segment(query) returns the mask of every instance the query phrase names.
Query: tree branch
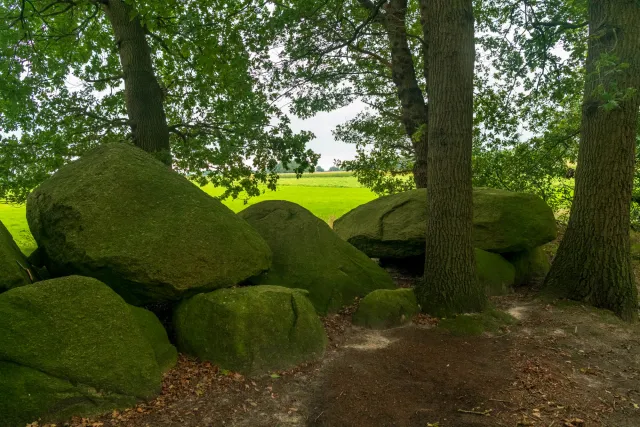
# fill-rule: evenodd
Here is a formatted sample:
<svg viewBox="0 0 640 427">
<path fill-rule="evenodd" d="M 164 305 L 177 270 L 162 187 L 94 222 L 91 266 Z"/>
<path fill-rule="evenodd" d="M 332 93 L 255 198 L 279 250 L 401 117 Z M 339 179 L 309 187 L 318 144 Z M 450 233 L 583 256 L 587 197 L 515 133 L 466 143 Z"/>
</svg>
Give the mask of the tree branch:
<svg viewBox="0 0 640 427">
<path fill-rule="evenodd" d="M 172 133 L 176 134 L 179 138 L 180 137 L 185 144 L 187 143 L 187 135 L 186 135 L 182 132 L 178 130 L 174 127 L 173 126 L 168 128 L 169 132 Z"/>
<path fill-rule="evenodd" d="M 124 74 L 118 74 L 120 75 L 111 76 L 103 78 L 97 79 L 83 79 L 85 82 L 92 83 L 106 82 L 115 80 L 119 80 L 124 78 Z"/>
<path fill-rule="evenodd" d="M 375 4 L 368 0 L 357 0 L 370 11 L 370 14 L 365 21 L 360 24 L 355 30 L 353 34 L 350 38 L 343 42 L 335 46 L 328 48 L 321 52 L 320 51 L 320 56 L 324 56 L 326 54 L 350 45 L 357 39 L 363 29 L 372 22 L 378 20 L 380 16 L 380 9 L 384 3 L 385 4 L 387 0 L 378 0 Z"/>
<path fill-rule="evenodd" d="M 69 113 L 71 113 L 77 116 L 82 116 L 89 117 L 107 124 L 112 125 L 119 126 L 130 125 L 129 119 L 123 118 L 119 118 L 111 119 L 104 117 L 92 112 L 79 108 L 72 108 L 66 111 Z"/>
<path fill-rule="evenodd" d="M 170 55 L 176 57 L 178 57 L 184 60 L 188 60 L 181 54 L 177 54 L 173 52 L 162 38 L 156 34 L 150 31 L 149 30 L 145 24 L 144 28 L 145 34 L 146 34 L 152 39 L 158 43 L 162 49 L 163 50 Z"/>
<path fill-rule="evenodd" d="M 360 47 L 356 45 L 352 45 L 351 48 L 352 49 L 358 52 L 369 56 L 375 59 L 379 62 L 391 70 L 392 66 L 391 62 L 380 55 L 376 53 Z"/>
<path fill-rule="evenodd" d="M 544 22 L 533 22 L 532 25 L 534 28 L 547 27 L 559 27 L 563 29 L 578 29 L 586 27 L 589 23 L 585 21 L 580 23 L 573 23 L 558 21 L 548 21 Z"/>
</svg>

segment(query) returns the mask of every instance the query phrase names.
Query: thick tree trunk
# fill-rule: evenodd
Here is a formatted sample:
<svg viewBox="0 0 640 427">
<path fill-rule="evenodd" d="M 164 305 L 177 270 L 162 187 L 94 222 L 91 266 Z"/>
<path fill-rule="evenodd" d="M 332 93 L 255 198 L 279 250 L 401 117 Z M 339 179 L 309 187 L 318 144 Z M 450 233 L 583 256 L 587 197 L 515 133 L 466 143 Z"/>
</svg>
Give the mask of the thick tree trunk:
<svg viewBox="0 0 640 427">
<path fill-rule="evenodd" d="M 637 318 L 638 299 L 631 266 L 629 237 L 630 219 L 629 215 L 632 190 L 640 92 L 640 4 L 635 0 L 590 0 L 589 5 L 589 21 L 590 33 L 587 63 L 587 73 L 582 112 L 581 140 L 575 178 L 576 188 L 568 226 L 546 281 L 547 289 L 558 295 L 612 310 L 622 318 L 630 320 Z M 630 88 L 637 90 L 634 96 L 618 99 L 618 106 L 608 104 L 602 93 L 602 89 L 611 94 L 625 91 Z M 629 64 L 614 71 L 602 62 L 602 54 L 617 56 L 619 63 Z"/>
<path fill-rule="evenodd" d="M 426 20 L 428 52 L 429 110 L 429 147 L 426 257 L 424 279 L 416 291 L 424 312 L 439 315 L 482 310 L 486 302 L 486 297 L 476 278 L 474 252 L 472 245 L 472 197 L 471 164 L 473 113 L 473 83 L 475 52 L 474 39 L 474 24 L 471 0 L 428 0 L 426 14 Z"/>
<path fill-rule="evenodd" d="M 135 145 L 148 152 L 152 153 L 165 163 L 171 164 L 168 127 L 164 110 L 162 91 L 154 73 L 149 46 L 146 39 L 145 32 L 137 18 L 130 19 L 132 7 L 121 0 L 108 0 L 104 5 L 105 13 L 113 28 L 118 48 L 124 77 L 126 106 Z"/>
<path fill-rule="evenodd" d="M 428 140 L 427 127 L 427 109 L 423 94 L 418 84 L 412 55 L 408 42 L 406 24 L 407 0 L 390 0 L 386 8 L 386 18 L 384 22 L 390 45 L 392 69 L 392 78 L 397 90 L 397 95 L 402 107 L 402 120 L 405 130 L 413 145 L 415 157 L 415 162 L 413 170 L 415 183 L 417 188 L 425 188 L 427 183 Z"/>
</svg>

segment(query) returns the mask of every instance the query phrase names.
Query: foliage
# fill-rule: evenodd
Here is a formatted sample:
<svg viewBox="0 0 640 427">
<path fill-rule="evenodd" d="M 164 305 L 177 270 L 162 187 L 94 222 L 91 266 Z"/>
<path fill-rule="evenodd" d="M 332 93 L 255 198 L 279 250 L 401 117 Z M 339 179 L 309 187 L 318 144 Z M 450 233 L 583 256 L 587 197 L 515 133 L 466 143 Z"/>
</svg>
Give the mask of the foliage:
<svg viewBox="0 0 640 427">
<path fill-rule="evenodd" d="M 354 161 L 338 162 L 337 166 L 353 171 L 361 182 L 380 194 L 391 192 L 398 187 L 408 189 L 407 180 L 397 179 L 390 172 L 401 174 L 412 169 L 413 164 L 411 144 L 400 122 L 400 108 L 390 69 L 390 54 L 385 30 L 375 18 L 378 13 L 383 14 L 382 2 L 350 1 L 329 0 L 320 4 L 307 0 L 290 0 L 276 4 L 274 14 L 282 19 L 283 31 L 279 31 L 278 43 L 281 47 L 273 85 L 292 99 L 292 113 L 304 118 L 322 111 L 330 111 L 358 100 L 369 106 L 361 115 L 335 129 L 334 135 L 338 140 L 356 145 L 357 155 Z M 421 31 L 417 0 L 409 4 L 407 27 L 411 34 L 410 43 L 417 52 L 421 48 Z M 415 60 L 417 65 L 421 63 L 418 55 Z M 376 11 L 369 10 L 372 5 Z"/>
<path fill-rule="evenodd" d="M 203 184 L 207 182 L 226 187 L 225 195 L 237 196 L 242 190 L 253 196 L 259 194 L 258 184 L 263 183 L 269 188 L 275 188 L 277 176 L 273 169 L 279 161 L 298 163 L 300 173 L 314 167 L 319 156 L 304 147 L 312 136 L 309 132 L 292 133 L 287 116 L 278 108 L 278 95 L 267 87 L 271 72 L 269 53 L 278 28 L 271 24 L 272 14 L 264 2 L 250 0 L 239 2 L 229 0 L 196 2 L 171 0 L 160 2 L 136 1 L 132 19 L 139 19 L 146 32 L 156 76 L 164 90 L 164 106 L 170 131 L 174 168 Z M 57 0 L 17 2 L 7 0 L 0 2 L 0 71 L 4 86 L 0 95 L 0 197 L 21 202 L 28 192 L 59 167 L 100 143 L 130 138 L 130 131 L 125 110 L 121 66 L 109 22 L 104 13 L 109 1 L 78 0 L 73 2 Z"/>
<path fill-rule="evenodd" d="M 478 59 L 476 69 L 474 167 L 476 184 L 537 193 L 556 208 L 565 207 L 569 189 L 555 185 L 567 173 L 567 162 L 575 161 L 586 42 L 586 0 L 550 0 L 543 2 L 523 2 L 515 0 L 476 0 L 475 7 Z M 334 129 L 336 139 L 356 146 L 356 159 L 338 163 L 355 174 L 362 183 L 378 194 L 387 194 L 410 189 L 414 183 L 402 177 L 413 168 L 413 149 L 400 122 L 401 109 L 391 77 L 390 50 L 385 32 L 363 5 L 365 1 L 340 2 L 332 0 L 313 6 L 304 0 L 291 0 L 275 10 L 276 15 L 301 18 L 297 24 L 289 24 L 281 34 L 280 71 L 276 74 L 278 87 L 294 99 L 292 113 L 306 118 L 320 111 L 328 111 L 358 100 L 369 106 L 365 112 Z M 415 70 L 423 70 L 422 37 L 418 0 L 408 1 L 406 25 Z M 424 93 L 425 81 L 419 76 L 419 83 Z"/>
<path fill-rule="evenodd" d="M 316 165 L 315 171 L 318 172 L 325 172 L 324 168 L 322 168 L 322 167 L 318 165 L 317 167 Z"/>
<path fill-rule="evenodd" d="M 289 173 L 296 174 L 296 176 L 300 176 L 300 174 L 304 171 L 305 167 L 294 161 L 284 163 L 286 162 L 278 162 L 271 170 L 271 172 L 279 174 L 284 173 Z M 312 170 L 308 172 L 312 172 Z"/>
<path fill-rule="evenodd" d="M 575 164 L 580 125 L 581 99 L 584 78 L 583 73 L 586 50 L 586 0 L 551 0 L 543 2 L 515 2 L 496 0 L 484 0 L 476 8 L 478 42 L 482 49 L 482 55 L 476 69 L 476 131 L 474 147 L 474 183 L 515 191 L 531 192 L 540 196 L 557 212 L 568 212 L 573 192 L 571 183 L 564 179 L 570 172 L 569 164 Z"/>
</svg>

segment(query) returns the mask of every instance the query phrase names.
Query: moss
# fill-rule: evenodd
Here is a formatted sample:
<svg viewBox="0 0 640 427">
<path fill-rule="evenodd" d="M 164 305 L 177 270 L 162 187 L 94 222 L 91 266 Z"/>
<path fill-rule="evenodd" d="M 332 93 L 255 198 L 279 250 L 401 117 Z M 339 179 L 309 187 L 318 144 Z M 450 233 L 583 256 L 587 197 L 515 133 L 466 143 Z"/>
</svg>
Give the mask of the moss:
<svg viewBox="0 0 640 427">
<path fill-rule="evenodd" d="M 519 286 L 533 284 L 544 279 L 550 269 L 550 263 L 547 255 L 542 247 L 538 247 L 533 249 L 504 255 L 506 258 L 515 268 L 515 280 L 514 285 Z"/>
<path fill-rule="evenodd" d="M 12 288 L 25 285 L 31 283 L 28 273 L 23 269 L 28 267 L 27 261 L 15 242 L 12 236 L 3 224 L 0 221 L 0 293 Z"/>
<path fill-rule="evenodd" d="M 404 258 L 424 254 L 426 215 L 426 190 L 419 189 L 379 198 L 352 210 L 334 222 L 334 230 L 343 238 L 370 256 L 378 258 Z M 501 253 L 520 251 L 533 248 L 555 239 L 557 233 L 555 219 L 551 208 L 541 199 L 535 195 L 485 188 L 476 188 L 473 195 L 474 227 L 473 235 L 475 247 L 488 251 Z"/>
<path fill-rule="evenodd" d="M 353 316 L 353 323 L 362 326 L 375 329 L 380 329 L 399 326 L 409 321 L 421 311 L 413 289 L 403 288 L 405 289 L 387 290 L 376 290 L 370 293 L 361 300 L 357 310 Z"/>
<path fill-rule="evenodd" d="M 74 416 L 80 415 L 85 416 L 97 415 L 115 408 L 126 408 L 134 405 L 138 402 L 135 397 L 100 391 L 92 387 L 77 383 L 73 384 L 64 378 L 58 378 L 31 368 L 7 362 L 0 361 L 0 414 L 2 414 L 2 425 L 6 427 L 23 427 L 27 424 L 39 420 L 46 422 L 53 422 L 64 421 Z"/>
<path fill-rule="evenodd" d="M 630 324 L 623 320 L 612 311 L 607 309 L 599 308 L 586 304 L 582 302 L 565 299 L 557 299 L 552 293 L 544 292 L 539 295 L 539 301 L 548 304 L 565 311 L 577 311 L 582 315 L 586 312 L 596 317 L 601 321 L 608 324 L 622 326 L 627 326 Z"/>
<path fill-rule="evenodd" d="M 174 367 L 177 361 L 177 350 L 169 341 L 167 333 L 162 324 L 155 314 L 148 310 L 134 306 L 130 306 L 132 313 L 138 324 L 142 333 L 150 344 L 154 351 L 156 360 L 160 368 L 163 373 Z"/>
<path fill-rule="evenodd" d="M 131 304 L 142 305 L 162 301 L 174 301 L 195 293 L 233 286 L 269 268 L 271 255 L 268 245 L 248 224 L 219 202 L 145 152 L 129 144 L 114 143 L 101 146 L 87 153 L 80 159 L 61 168 L 29 195 L 27 202 L 27 220 L 39 247 L 44 250 L 48 268 L 53 276 L 80 274 L 97 278 L 113 288 Z"/>
<path fill-rule="evenodd" d="M 502 327 L 508 326 L 517 323 L 516 319 L 507 313 L 494 309 L 489 309 L 481 313 L 467 314 L 458 315 L 454 317 L 440 320 L 438 327 L 448 331 L 452 334 L 458 336 L 476 336 L 481 335 L 486 332 L 493 333 L 499 332 Z"/>
<path fill-rule="evenodd" d="M 475 249 L 476 267 L 476 271 L 479 282 L 489 296 L 504 295 L 510 292 L 514 283 L 515 273 L 515 268 L 507 261 L 501 255 L 484 251 L 479 249 Z"/>
<path fill-rule="evenodd" d="M 306 291 L 274 286 L 256 286 L 221 290 L 196 296 L 184 301 L 177 307 L 174 318 L 178 346 L 181 351 L 212 362 L 223 368 L 250 374 L 255 374 L 272 370 L 286 369 L 303 362 L 314 360 L 322 356 L 327 342 L 325 331 L 312 305 L 306 296 Z"/>
<path fill-rule="evenodd" d="M 83 415 L 86 409 L 119 407 L 122 402 L 129 403 L 153 397 L 161 389 L 161 373 L 153 350 L 139 329 L 128 305 L 108 287 L 95 279 L 77 276 L 48 280 L 10 290 L 0 295 L 0 360 L 3 364 L 2 375 L 15 393 L 9 391 L 10 397 L 0 396 L 5 408 L 12 411 L 5 416 L 11 419 L 31 418 L 35 415 L 53 418 L 64 418 L 70 414 Z M 20 400 L 21 393 L 35 393 L 32 399 Z M 77 401 L 81 395 L 92 402 Z"/>
<path fill-rule="evenodd" d="M 324 222 L 302 207 L 294 203 L 283 201 L 264 201 L 249 207 L 238 214 L 259 232 L 269 245 L 273 253 L 273 260 L 271 268 L 268 272 L 251 280 L 253 284 L 282 286 L 309 290 L 310 299 L 319 314 L 338 311 L 341 307 L 351 304 L 356 297 L 362 297 L 377 289 L 390 289 L 396 288 L 389 274 L 363 253 L 341 239 Z"/>
</svg>

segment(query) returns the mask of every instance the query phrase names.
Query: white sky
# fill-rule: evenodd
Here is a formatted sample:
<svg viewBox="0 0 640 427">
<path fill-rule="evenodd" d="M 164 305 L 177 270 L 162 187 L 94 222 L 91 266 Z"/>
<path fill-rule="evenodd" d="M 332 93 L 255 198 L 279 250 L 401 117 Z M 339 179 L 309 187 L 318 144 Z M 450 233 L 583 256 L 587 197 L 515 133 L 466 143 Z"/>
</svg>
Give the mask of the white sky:
<svg viewBox="0 0 640 427">
<path fill-rule="evenodd" d="M 350 105 L 334 111 L 326 113 L 320 113 L 309 119 L 304 120 L 291 116 L 291 127 L 293 131 L 307 130 L 315 133 L 315 139 L 308 144 L 308 148 L 321 155 L 318 164 L 326 170 L 332 166 L 335 159 L 342 160 L 352 160 L 355 156 L 356 150 L 354 145 L 336 141 L 332 134 L 332 130 L 338 125 L 343 123 L 353 118 L 359 113 L 365 109 L 365 104 L 357 101 Z"/>
</svg>

